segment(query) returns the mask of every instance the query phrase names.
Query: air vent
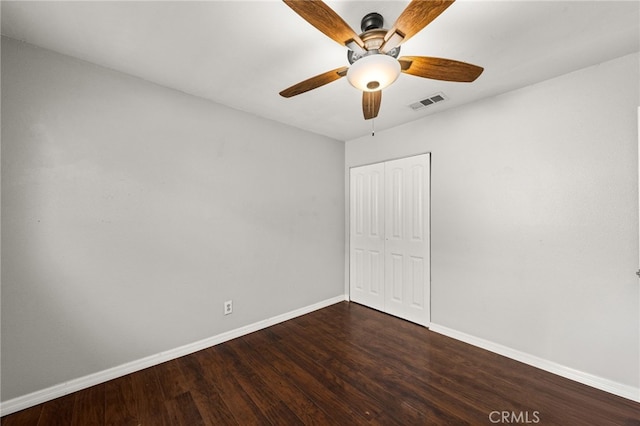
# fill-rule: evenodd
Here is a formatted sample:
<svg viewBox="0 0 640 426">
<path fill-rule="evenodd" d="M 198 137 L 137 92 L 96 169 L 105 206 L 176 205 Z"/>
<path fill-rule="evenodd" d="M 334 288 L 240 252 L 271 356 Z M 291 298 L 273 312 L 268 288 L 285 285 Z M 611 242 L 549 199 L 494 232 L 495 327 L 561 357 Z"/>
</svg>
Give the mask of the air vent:
<svg viewBox="0 0 640 426">
<path fill-rule="evenodd" d="M 447 100 L 447 97 L 443 93 L 439 92 L 417 102 L 413 103 L 409 105 L 414 111 L 419 110 L 428 106 L 430 106 L 443 101 Z"/>
</svg>

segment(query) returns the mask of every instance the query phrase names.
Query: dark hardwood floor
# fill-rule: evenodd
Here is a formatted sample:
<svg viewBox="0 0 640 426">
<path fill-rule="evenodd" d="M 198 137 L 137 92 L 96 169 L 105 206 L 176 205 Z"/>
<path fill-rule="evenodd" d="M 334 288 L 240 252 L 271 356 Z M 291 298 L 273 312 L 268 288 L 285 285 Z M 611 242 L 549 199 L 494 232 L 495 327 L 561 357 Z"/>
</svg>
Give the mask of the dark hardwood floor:
<svg viewBox="0 0 640 426">
<path fill-rule="evenodd" d="M 154 425 L 294 425 L 298 424 L 341 425 L 377 424 L 390 425 L 534 424 L 547 425 L 640 425 L 640 404 L 580 384 L 432 332 L 424 328 L 352 303 L 343 302 L 269 328 L 181 358 L 83 390 L 2 418 L 2 425 Z"/>
</svg>

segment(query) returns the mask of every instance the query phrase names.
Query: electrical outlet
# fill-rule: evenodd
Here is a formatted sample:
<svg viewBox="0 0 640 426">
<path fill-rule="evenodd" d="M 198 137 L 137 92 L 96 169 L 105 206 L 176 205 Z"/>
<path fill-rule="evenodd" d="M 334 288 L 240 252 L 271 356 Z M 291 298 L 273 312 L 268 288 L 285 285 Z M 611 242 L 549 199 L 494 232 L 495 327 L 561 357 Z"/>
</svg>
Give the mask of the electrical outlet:
<svg viewBox="0 0 640 426">
<path fill-rule="evenodd" d="M 230 299 L 229 301 L 224 302 L 224 315 L 228 315 L 232 313 L 233 307 L 233 303 Z"/>
</svg>

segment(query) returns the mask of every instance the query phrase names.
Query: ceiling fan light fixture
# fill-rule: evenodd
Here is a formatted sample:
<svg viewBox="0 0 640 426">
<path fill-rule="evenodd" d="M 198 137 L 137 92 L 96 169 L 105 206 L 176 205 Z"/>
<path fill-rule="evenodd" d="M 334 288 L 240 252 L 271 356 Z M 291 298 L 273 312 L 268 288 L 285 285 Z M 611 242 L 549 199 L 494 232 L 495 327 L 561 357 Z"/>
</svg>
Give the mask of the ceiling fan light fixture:
<svg viewBox="0 0 640 426">
<path fill-rule="evenodd" d="M 356 88 L 363 91 L 370 92 L 384 89 L 393 83 L 398 77 L 401 71 L 400 63 L 394 57 L 383 54 L 371 54 L 357 60 L 347 71 L 347 78 L 350 84 Z"/>
</svg>

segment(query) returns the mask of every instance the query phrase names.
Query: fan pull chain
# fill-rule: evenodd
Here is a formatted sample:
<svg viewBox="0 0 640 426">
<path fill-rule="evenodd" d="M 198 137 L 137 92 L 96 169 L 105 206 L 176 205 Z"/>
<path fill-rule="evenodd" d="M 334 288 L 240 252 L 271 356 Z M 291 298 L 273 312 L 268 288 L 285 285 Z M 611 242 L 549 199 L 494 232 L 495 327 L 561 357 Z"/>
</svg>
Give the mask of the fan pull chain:
<svg viewBox="0 0 640 426">
<path fill-rule="evenodd" d="M 375 120 L 373 119 L 371 119 L 372 127 L 372 133 L 371 135 L 372 137 L 375 136 L 375 128 L 374 124 Z"/>
</svg>

